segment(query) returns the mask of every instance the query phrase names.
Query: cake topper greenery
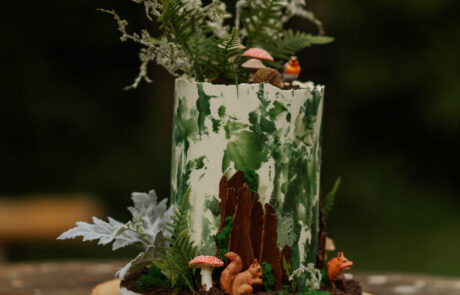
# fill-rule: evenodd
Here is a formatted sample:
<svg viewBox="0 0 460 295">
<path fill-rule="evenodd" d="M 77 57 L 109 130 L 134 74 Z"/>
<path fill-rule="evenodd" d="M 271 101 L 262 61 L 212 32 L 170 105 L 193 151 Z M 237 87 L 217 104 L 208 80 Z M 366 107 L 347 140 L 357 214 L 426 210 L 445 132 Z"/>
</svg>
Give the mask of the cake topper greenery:
<svg viewBox="0 0 460 295">
<path fill-rule="evenodd" d="M 315 18 L 314 14 L 306 9 L 305 0 L 213 0 L 203 4 L 201 0 L 132 0 L 144 5 L 147 18 L 158 25 L 161 32 L 160 36 L 152 36 L 148 30 L 144 30 L 140 33 L 127 33 L 128 22 L 120 17 L 114 10 L 99 9 L 113 15 L 118 24 L 118 29 L 122 33 L 121 41 L 131 40 L 142 45 L 139 55 L 141 62 L 139 74 L 132 85 L 126 88 L 136 88 L 142 80 L 149 82 L 148 73 L 148 64 L 152 61 L 164 67 L 174 76 L 180 76 L 200 82 L 207 81 L 224 81 L 228 83 L 248 82 L 250 71 L 241 65 L 249 60 L 242 55 L 245 48 L 262 48 L 274 57 L 274 61 L 266 61 L 267 65 L 280 70 L 284 63 L 299 51 L 314 44 L 325 44 L 333 41 L 331 37 L 324 36 L 324 30 L 321 22 Z M 294 17 L 300 17 L 316 25 L 318 31 L 315 35 L 283 28 L 285 23 Z"/>
</svg>

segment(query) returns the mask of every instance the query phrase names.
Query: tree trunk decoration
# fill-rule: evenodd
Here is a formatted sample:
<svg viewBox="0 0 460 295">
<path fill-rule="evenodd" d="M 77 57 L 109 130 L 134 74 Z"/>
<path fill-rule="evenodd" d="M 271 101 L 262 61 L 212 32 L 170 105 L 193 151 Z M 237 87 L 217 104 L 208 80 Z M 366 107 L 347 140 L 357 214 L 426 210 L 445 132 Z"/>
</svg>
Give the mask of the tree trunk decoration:
<svg viewBox="0 0 460 295">
<path fill-rule="evenodd" d="M 252 194 L 245 183 L 237 192 L 237 203 L 234 218 L 234 222 L 230 233 L 229 242 L 229 250 L 238 254 L 241 258 L 243 262 L 243 269 L 247 269 L 254 259 L 255 258 L 253 248 L 251 242 L 250 230 L 251 226 L 251 215 L 253 206 L 252 199 Z"/>
<path fill-rule="evenodd" d="M 256 195 L 254 204 L 253 205 L 251 221 L 251 241 L 254 252 L 255 257 L 260 261 L 260 251 L 262 235 L 263 219 L 263 208 L 262 204 L 258 199 L 258 195 Z"/>
<path fill-rule="evenodd" d="M 278 291 L 282 290 L 282 270 L 280 262 L 280 255 L 279 250 L 277 246 L 277 240 L 278 234 L 276 220 L 276 215 L 272 206 L 267 203 L 265 205 L 265 212 L 263 220 L 263 224 L 262 237 L 261 247 L 260 262 L 266 262 L 270 264 L 273 268 L 272 273 L 275 279 L 274 291 Z"/>
</svg>

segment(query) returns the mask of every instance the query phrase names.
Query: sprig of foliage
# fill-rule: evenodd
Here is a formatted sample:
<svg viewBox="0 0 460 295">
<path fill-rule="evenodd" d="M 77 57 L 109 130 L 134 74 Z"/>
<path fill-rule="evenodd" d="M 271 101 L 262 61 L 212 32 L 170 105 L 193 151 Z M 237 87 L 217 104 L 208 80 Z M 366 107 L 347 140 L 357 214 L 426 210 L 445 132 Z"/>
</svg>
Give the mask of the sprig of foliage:
<svg viewBox="0 0 460 295">
<path fill-rule="evenodd" d="M 262 281 L 263 281 L 262 285 L 262 289 L 266 292 L 271 292 L 273 287 L 275 284 L 275 280 L 274 276 L 272 272 L 273 268 L 272 265 L 267 262 L 263 262 L 261 263 L 262 273 Z"/>
<path fill-rule="evenodd" d="M 128 246 L 136 246 L 143 250 L 136 258 L 131 261 L 117 273 L 120 277 L 124 277 L 127 272 L 132 269 L 147 265 L 155 258 L 157 248 L 164 244 L 164 240 L 168 233 L 163 233 L 162 229 L 170 222 L 174 210 L 174 206 L 167 207 L 167 198 L 157 203 L 157 195 L 153 190 L 148 193 L 133 193 L 132 198 L 134 206 L 128 208 L 132 215 L 132 219 L 125 224 L 109 217 L 108 223 L 93 216 L 93 224 L 82 222 L 77 222 L 75 227 L 68 230 L 60 235 L 57 239 L 69 239 L 78 237 L 82 237 L 84 241 L 98 240 L 100 245 L 106 245 L 112 243 L 112 249 L 115 250 Z"/>
<path fill-rule="evenodd" d="M 202 49 L 209 45 L 210 40 L 202 36 L 201 33 L 204 29 L 202 26 L 205 16 L 198 10 L 188 6 L 184 5 L 183 1 L 179 0 L 161 0 L 162 12 L 158 19 L 160 23 L 160 28 L 164 31 L 163 36 L 167 41 L 178 45 L 178 50 L 182 50 L 188 58 L 190 63 L 192 64 L 192 75 L 196 76 L 200 80 L 204 79 L 202 66 L 199 60 L 200 56 L 202 56 Z"/>
<path fill-rule="evenodd" d="M 233 28 L 231 34 L 226 35 L 220 40 L 216 39 L 215 42 L 211 42 L 210 46 L 205 53 L 205 59 L 203 62 L 203 67 L 208 73 L 209 77 L 220 78 L 238 83 L 239 78 L 244 72 L 238 67 L 241 63 L 241 59 L 239 56 L 241 53 L 240 45 L 241 45 L 236 28 Z"/>
<path fill-rule="evenodd" d="M 236 83 L 247 80 L 248 75 L 247 71 L 241 68 L 240 45 L 244 43 L 248 47 L 260 47 L 270 52 L 278 61 L 271 65 L 280 68 L 283 63 L 298 51 L 314 44 L 323 44 L 331 42 L 332 38 L 282 30 L 284 25 L 291 17 L 298 16 L 313 22 L 317 26 L 320 35 L 324 34 L 321 22 L 314 17 L 313 13 L 305 9 L 305 0 L 250 0 L 226 1 L 232 6 L 228 10 L 235 13 L 234 17 L 228 12 L 224 2 L 220 0 L 212 0 L 209 4 L 204 6 L 201 1 L 171 0 L 131 0 L 144 6 L 147 17 L 151 20 L 157 19 L 162 33 L 158 38 L 151 36 L 147 30 L 143 30 L 141 34 L 127 32 L 128 21 L 122 19 L 112 10 L 100 10 L 112 15 L 117 22 L 122 41 L 130 40 L 139 43 L 143 46 L 139 55 L 141 62 L 139 74 L 132 85 L 126 88 L 135 88 L 143 80 L 150 82 L 147 71 L 149 63 L 153 61 L 163 66 L 174 76 L 182 76 L 199 81 L 206 81 L 218 79 Z M 234 18 L 235 26 L 230 33 L 229 26 L 224 20 L 229 18 Z"/>
<path fill-rule="evenodd" d="M 169 288 L 171 287 L 171 283 L 158 267 L 153 264 L 152 264 L 149 269 L 148 273 L 141 276 L 136 282 L 136 287 L 137 291 L 142 292 L 144 292 L 151 288 L 156 287 L 162 287 Z"/>
<path fill-rule="evenodd" d="M 297 269 L 293 271 L 289 277 L 289 281 L 295 280 L 296 284 L 299 288 L 299 290 L 305 291 L 309 291 L 318 290 L 320 287 L 322 276 L 320 269 L 316 269 L 313 263 L 309 263 L 306 267 L 302 265 Z"/>
<path fill-rule="evenodd" d="M 338 177 L 335 182 L 332 189 L 331 190 L 323 199 L 322 202 L 323 210 L 325 219 L 327 219 L 331 211 L 334 204 L 335 198 L 335 196 L 340 186 L 341 181 L 341 177 Z"/>
<path fill-rule="evenodd" d="M 246 1 L 244 6 L 241 9 L 240 16 L 242 27 L 242 34 L 245 38 L 248 47 L 260 47 L 268 50 L 265 45 L 276 35 L 280 33 L 282 29 L 282 24 L 281 19 L 284 2 L 283 0 L 279 0 L 263 1 L 257 0 L 255 1 Z"/>
<path fill-rule="evenodd" d="M 221 231 L 216 235 L 218 244 L 218 256 L 221 260 L 226 261 L 227 261 L 227 259 L 224 255 L 228 252 L 229 242 L 229 238 L 232 226 L 233 226 L 233 217 L 228 215 L 225 219 L 225 224 Z"/>
<path fill-rule="evenodd" d="M 284 272 L 285 270 L 286 275 L 288 278 L 292 275 L 293 269 L 292 264 L 288 262 L 284 256 L 283 257 L 282 261 Z M 282 288 L 285 289 L 289 289 L 289 291 L 296 291 L 297 289 L 296 284 L 296 280 L 292 280 L 290 286 L 284 285 L 288 287 L 289 288 Z M 288 290 L 284 290 L 286 291 Z"/>
<path fill-rule="evenodd" d="M 192 242 L 188 229 L 188 220 L 190 207 L 189 200 L 190 190 L 188 190 L 185 195 L 180 206 L 176 207 L 172 222 L 166 225 L 165 229 L 171 236 L 167 238 L 168 246 L 162 249 L 161 257 L 153 263 L 163 271 L 171 282 L 171 286 L 174 288 L 188 288 L 190 291 L 195 292 L 195 287 L 197 284 L 198 278 L 196 269 L 190 268 L 188 263 L 197 255 L 198 249 Z"/>
<path fill-rule="evenodd" d="M 282 59 L 283 60 L 287 60 L 291 57 L 290 56 L 294 55 L 301 50 L 310 46 L 315 45 L 327 44 L 333 41 L 333 37 L 321 36 L 315 36 L 298 31 L 294 31 L 290 29 L 282 31 L 284 32 L 276 38 L 269 39 L 269 41 L 265 43 L 265 48 L 272 54 L 275 59 L 281 60 L 277 63 L 275 63 L 276 67 L 280 68 Z"/>
<path fill-rule="evenodd" d="M 304 4 L 295 1 L 271 0 L 273 1 L 256 0 L 254 1 L 246 1 L 242 6 L 240 14 L 241 15 L 242 31 L 248 47 L 260 47 L 270 52 L 277 61 L 276 63 L 269 63 L 270 65 L 278 68 L 282 67 L 284 61 L 288 60 L 290 56 L 294 55 L 299 51 L 313 45 L 326 44 L 332 42 L 333 38 L 325 36 L 315 36 L 301 32 L 283 29 L 283 24 L 291 17 L 297 15 L 308 18 L 314 15 L 301 8 Z M 322 24 L 319 28 L 321 34 L 323 33 Z"/>
</svg>

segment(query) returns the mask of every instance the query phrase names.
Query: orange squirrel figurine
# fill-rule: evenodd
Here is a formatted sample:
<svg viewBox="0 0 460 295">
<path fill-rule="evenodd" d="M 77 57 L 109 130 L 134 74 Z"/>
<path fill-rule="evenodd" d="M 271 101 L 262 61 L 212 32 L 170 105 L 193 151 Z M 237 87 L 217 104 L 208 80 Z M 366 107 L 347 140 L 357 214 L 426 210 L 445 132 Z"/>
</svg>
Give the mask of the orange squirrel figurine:
<svg viewBox="0 0 460 295">
<path fill-rule="evenodd" d="M 340 280 L 342 281 L 342 285 L 345 286 L 344 270 L 348 270 L 349 269 L 353 266 L 353 262 L 349 261 L 348 259 L 344 257 L 343 252 L 339 252 L 337 256 L 329 260 L 327 267 L 328 267 L 328 274 L 329 280 L 334 290 L 336 287 L 335 282 Z"/>
<path fill-rule="evenodd" d="M 238 295 L 250 293 L 253 293 L 253 284 L 262 284 L 263 282 L 260 276 L 262 276 L 262 269 L 257 259 L 253 261 L 246 271 L 242 272 L 243 264 L 240 256 L 234 252 L 228 252 L 224 255 L 230 262 L 221 274 L 220 283 L 221 288 L 226 294 L 231 295 Z"/>
</svg>

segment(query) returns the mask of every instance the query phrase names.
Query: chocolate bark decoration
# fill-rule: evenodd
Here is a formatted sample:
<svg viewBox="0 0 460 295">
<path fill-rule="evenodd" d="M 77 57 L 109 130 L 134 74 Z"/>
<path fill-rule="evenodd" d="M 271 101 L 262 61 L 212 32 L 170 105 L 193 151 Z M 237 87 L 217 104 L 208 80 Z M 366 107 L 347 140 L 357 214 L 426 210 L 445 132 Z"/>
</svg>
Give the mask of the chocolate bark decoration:
<svg viewBox="0 0 460 295">
<path fill-rule="evenodd" d="M 228 198 L 227 187 L 228 189 L 228 184 L 226 175 L 224 175 L 221 179 L 219 184 L 219 188 L 220 206 L 221 221 L 220 225 L 219 232 L 221 231 L 224 225 L 226 216 L 225 213 Z"/>
<path fill-rule="evenodd" d="M 282 284 L 285 285 L 290 285 L 290 282 L 288 276 L 284 267 L 284 265 L 283 261 L 284 261 L 290 265 L 291 265 L 292 268 L 292 262 L 290 256 L 291 258 L 292 249 L 289 245 L 285 245 L 282 250 L 281 253 L 280 258 L 280 262 L 282 269 Z"/>
<path fill-rule="evenodd" d="M 317 267 L 322 270 L 325 266 L 326 254 L 327 254 L 326 245 L 327 234 L 325 230 L 326 228 L 326 223 L 323 209 L 321 201 L 320 204 L 320 221 L 319 242 L 319 246 L 317 258 Z"/>
<path fill-rule="evenodd" d="M 273 268 L 272 273 L 275 279 L 275 283 L 273 287 L 274 291 L 278 291 L 282 290 L 282 270 L 279 257 L 280 257 L 279 250 L 277 246 L 277 238 L 278 234 L 277 230 L 276 217 L 273 207 L 266 203 L 265 206 L 265 212 L 263 220 L 262 240 L 261 244 L 261 248 L 260 261 L 269 263 Z"/>
<path fill-rule="evenodd" d="M 239 189 L 243 186 L 244 182 L 244 176 L 243 171 L 240 170 L 234 174 L 230 179 L 226 180 L 226 193 L 221 192 L 225 195 L 223 199 L 221 196 L 221 225 L 220 230 L 222 229 L 225 218 L 229 216 L 233 216 L 235 212 L 236 203 L 237 199 L 237 193 Z M 224 189 L 223 185 L 221 188 Z"/>
<path fill-rule="evenodd" d="M 230 233 L 229 242 L 229 251 L 235 252 L 241 257 L 243 264 L 243 269 L 247 269 L 254 259 L 255 258 L 253 249 L 251 243 L 250 235 L 251 215 L 253 206 L 252 201 L 252 194 L 247 185 L 243 185 L 238 191 L 237 196 L 237 203 L 234 218 L 234 222 Z"/>
<path fill-rule="evenodd" d="M 238 193 L 239 188 L 245 183 L 243 171 L 239 170 L 228 180 L 228 187 L 233 187 Z"/>
<path fill-rule="evenodd" d="M 263 216 L 263 208 L 262 204 L 258 199 L 258 194 L 255 194 L 254 198 L 255 200 L 252 211 L 251 222 L 251 241 L 254 252 L 255 257 L 260 260 L 260 249 L 262 236 Z"/>
<path fill-rule="evenodd" d="M 237 192 L 238 190 L 234 188 L 228 188 L 227 191 L 227 203 L 225 209 L 225 217 L 229 216 L 233 216 L 235 213 L 237 198 Z"/>
</svg>

